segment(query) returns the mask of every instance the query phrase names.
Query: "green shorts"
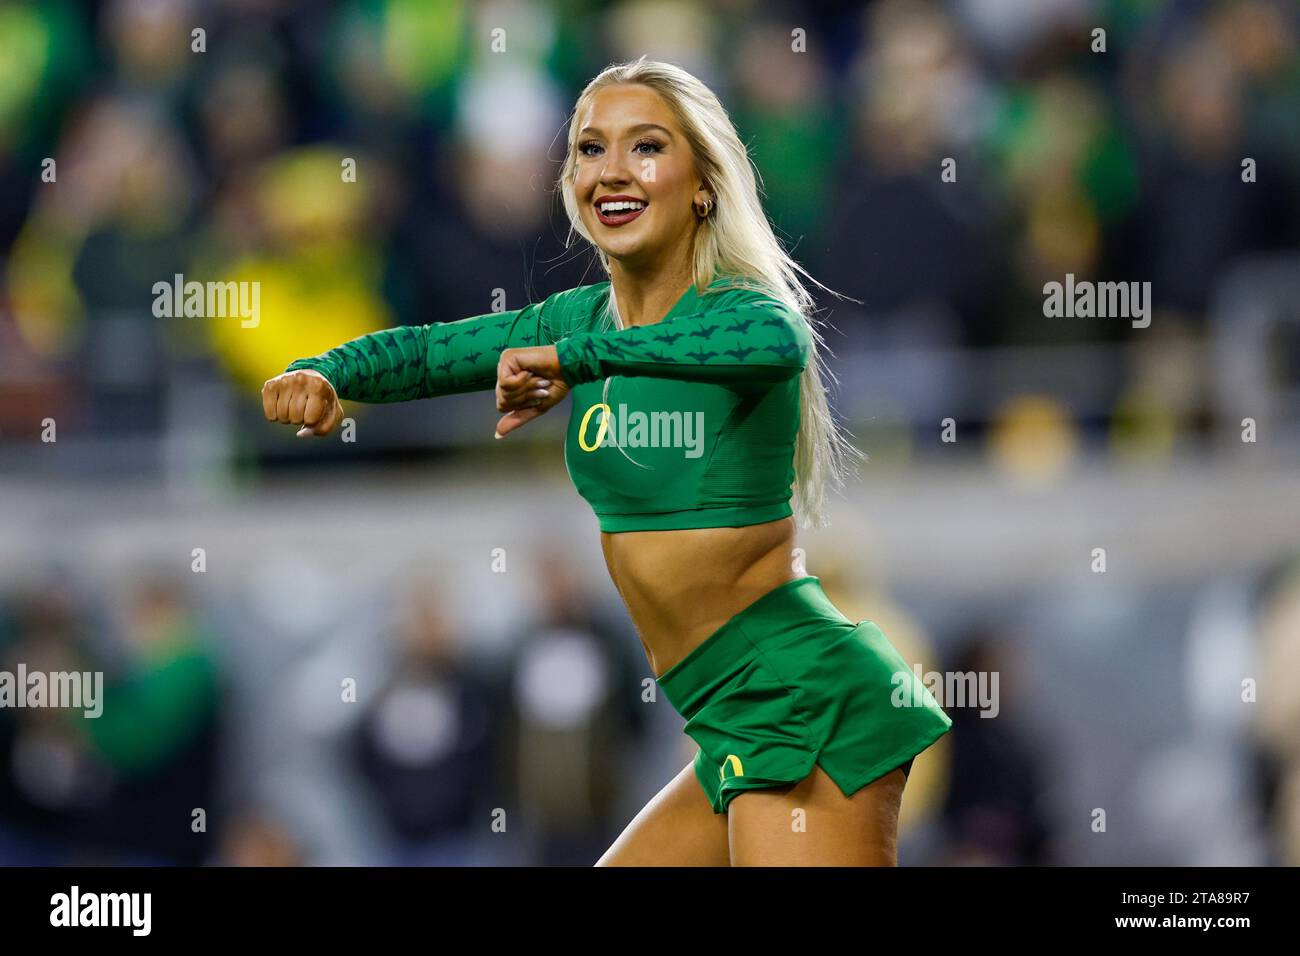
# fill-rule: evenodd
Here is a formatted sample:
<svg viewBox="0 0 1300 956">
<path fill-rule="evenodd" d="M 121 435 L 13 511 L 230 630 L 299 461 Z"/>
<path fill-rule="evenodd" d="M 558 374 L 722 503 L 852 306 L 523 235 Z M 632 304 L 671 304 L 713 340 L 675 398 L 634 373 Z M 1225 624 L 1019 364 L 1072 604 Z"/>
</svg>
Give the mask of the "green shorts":
<svg viewBox="0 0 1300 956">
<path fill-rule="evenodd" d="M 716 813 L 725 813 L 732 798 L 746 790 L 775 787 L 802 781 L 818 763 L 846 796 L 904 764 L 947 732 L 953 723 L 877 625 L 870 621 L 852 622 L 834 607 L 816 577 L 809 576 L 782 584 L 737 614 L 657 680 L 667 700 L 686 721 L 685 731 L 699 746 L 693 767 Z"/>
</svg>

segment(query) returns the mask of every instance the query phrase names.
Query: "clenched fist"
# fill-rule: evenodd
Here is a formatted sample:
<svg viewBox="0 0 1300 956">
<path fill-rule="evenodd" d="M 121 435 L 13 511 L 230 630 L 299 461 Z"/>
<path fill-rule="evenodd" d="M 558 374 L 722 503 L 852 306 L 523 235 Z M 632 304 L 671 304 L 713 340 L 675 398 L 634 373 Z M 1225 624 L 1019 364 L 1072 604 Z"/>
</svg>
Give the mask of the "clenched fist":
<svg viewBox="0 0 1300 956">
<path fill-rule="evenodd" d="M 496 392 L 497 411 L 506 413 L 496 425 L 495 437 L 499 439 L 549 410 L 561 401 L 569 393 L 569 385 L 563 381 L 555 345 L 538 347 L 510 348 L 503 350 L 498 364 Z"/>
<path fill-rule="evenodd" d="M 264 384 L 262 392 L 264 411 L 268 421 L 301 425 L 297 437 L 326 436 L 343 420 L 344 411 L 331 383 L 320 373 L 310 370 L 297 370 L 284 373 L 269 380 Z"/>
</svg>

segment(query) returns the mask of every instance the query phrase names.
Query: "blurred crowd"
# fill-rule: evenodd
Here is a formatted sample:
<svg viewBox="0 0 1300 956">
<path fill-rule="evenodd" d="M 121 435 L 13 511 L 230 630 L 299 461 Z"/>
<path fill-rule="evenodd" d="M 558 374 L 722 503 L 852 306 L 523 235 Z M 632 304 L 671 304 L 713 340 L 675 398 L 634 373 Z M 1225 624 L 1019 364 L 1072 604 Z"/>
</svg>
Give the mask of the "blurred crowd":
<svg viewBox="0 0 1300 956">
<path fill-rule="evenodd" d="M 590 865 L 618 833 L 626 799 L 623 762 L 644 753 L 649 709 L 640 701 L 642 663 L 627 659 L 636 643 L 622 619 L 590 598 L 573 570 L 553 561 L 531 617 L 519 619 L 519 632 L 483 645 L 458 632 L 437 581 L 422 574 L 332 603 L 312 586 L 324 583 L 324 572 L 291 562 L 271 570 L 267 589 L 289 582 L 304 600 L 319 592 L 316 612 L 291 615 L 268 593 L 221 600 L 159 570 L 137 569 L 120 597 L 63 568 L 8 591 L 0 605 L 0 671 L 104 671 L 106 688 L 102 715 L 39 707 L 0 709 L 0 864 L 384 864 L 407 865 L 533 864 Z M 321 625 L 321 615 L 360 611 L 341 634 Z"/>
<path fill-rule="evenodd" d="M 762 174 L 768 211 L 779 233 L 814 276 L 855 302 L 822 293 L 835 349 L 862 365 L 857 349 L 934 349 L 1132 340 L 1137 357 L 1106 353 L 1090 371 L 1107 385 L 1101 423 L 1147 435 L 1203 428 L 1207 358 L 1198 351 L 1216 287 L 1240 260 L 1300 246 L 1300 44 L 1295 5 L 1282 0 L 1055 0 L 1025 4 L 1002 0 L 752 3 L 375 0 L 331 3 L 270 0 L 11 0 L 0 6 L 0 62 L 8 63 L 0 106 L 0 432 L 32 440 L 46 415 L 86 433 L 156 435 L 166 424 L 165 396 L 179 377 L 234 390 L 237 410 L 257 412 L 257 386 L 287 363 L 378 327 L 454 319 L 492 310 L 502 289 L 509 309 L 599 276 L 591 255 L 571 238 L 554 190 L 567 113 L 583 83 L 608 63 L 646 53 L 681 64 L 712 85 L 729 108 Z M 1069 273 L 1081 280 L 1150 281 L 1156 315 L 1149 333 L 1135 335 L 1122 320 L 1044 320 L 1042 286 Z M 260 281 L 262 322 L 253 330 L 234 319 L 155 318 L 152 286 L 180 274 L 197 281 Z M 968 418 L 980 416 L 935 367 L 925 417 L 937 393 Z"/>
</svg>

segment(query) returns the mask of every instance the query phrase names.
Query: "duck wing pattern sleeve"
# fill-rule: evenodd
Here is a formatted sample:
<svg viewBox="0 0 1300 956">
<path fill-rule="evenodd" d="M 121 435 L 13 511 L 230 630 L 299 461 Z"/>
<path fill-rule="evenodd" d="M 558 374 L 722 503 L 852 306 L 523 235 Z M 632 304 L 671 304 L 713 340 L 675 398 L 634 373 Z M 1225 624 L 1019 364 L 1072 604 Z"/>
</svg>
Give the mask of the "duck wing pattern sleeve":
<svg viewBox="0 0 1300 956">
<path fill-rule="evenodd" d="M 810 357 L 813 336 L 802 316 L 779 300 L 746 289 L 704 295 L 699 310 L 650 325 L 600 332 L 582 332 L 562 338 L 557 344 L 558 359 L 566 382 L 575 385 L 613 375 L 662 377 L 697 382 L 770 384 L 793 378 L 802 372 Z"/>
<path fill-rule="evenodd" d="M 555 339 L 553 328 L 563 328 L 565 323 L 554 324 L 553 298 L 518 310 L 486 314 L 444 323 L 399 327 L 366 334 L 314 357 L 295 360 L 285 370 L 314 369 L 329 380 L 339 398 L 369 403 L 390 403 L 495 388 L 499 355 L 506 348 L 552 344 Z"/>
</svg>

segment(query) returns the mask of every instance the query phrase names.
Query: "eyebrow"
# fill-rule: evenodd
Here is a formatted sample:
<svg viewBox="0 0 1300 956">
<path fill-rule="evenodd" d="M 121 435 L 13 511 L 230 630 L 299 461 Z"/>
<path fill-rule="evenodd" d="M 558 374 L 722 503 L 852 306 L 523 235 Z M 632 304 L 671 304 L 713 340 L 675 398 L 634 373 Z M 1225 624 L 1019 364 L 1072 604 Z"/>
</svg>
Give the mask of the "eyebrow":
<svg viewBox="0 0 1300 956">
<path fill-rule="evenodd" d="M 643 123 L 631 127 L 626 131 L 629 133 L 636 133 L 651 130 L 658 130 L 662 132 L 671 139 L 673 135 L 669 130 L 657 124 L 651 123 Z M 580 131 L 579 135 L 583 135 L 592 134 L 604 137 L 603 132 L 597 128 L 593 127 L 585 127 Z"/>
</svg>

